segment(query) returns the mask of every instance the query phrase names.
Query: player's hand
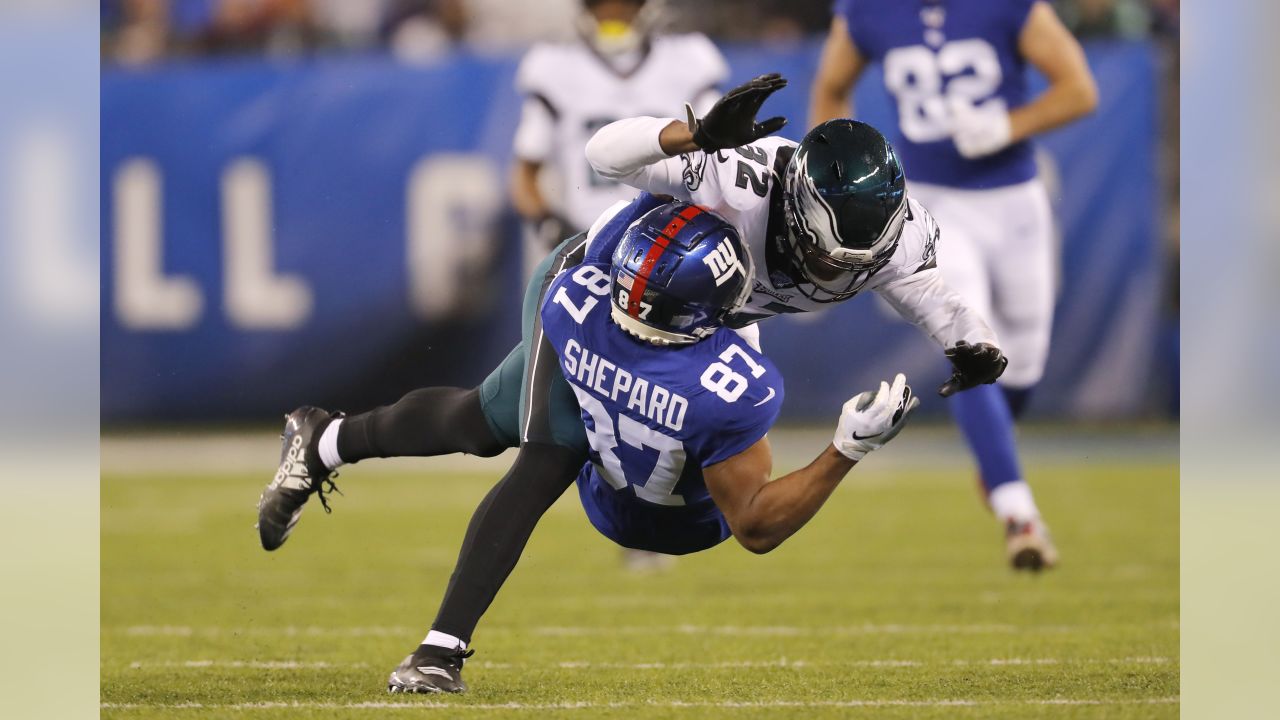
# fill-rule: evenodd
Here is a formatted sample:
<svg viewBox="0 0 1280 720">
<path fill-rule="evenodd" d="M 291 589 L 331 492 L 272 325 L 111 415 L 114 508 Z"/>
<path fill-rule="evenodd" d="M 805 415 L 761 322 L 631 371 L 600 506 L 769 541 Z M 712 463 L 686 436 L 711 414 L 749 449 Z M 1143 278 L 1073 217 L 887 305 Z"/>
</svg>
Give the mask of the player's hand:
<svg viewBox="0 0 1280 720">
<path fill-rule="evenodd" d="M 904 374 L 898 373 L 892 383 L 882 382 L 878 391 L 866 391 L 852 398 L 844 404 L 833 443 L 836 449 L 851 460 L 859 460 L 868 453 L 883 446 L 900 432 L 910 412 L 918 406 L 920 400 L 913 395 Z"/>
<path fill-rule="evenodd" d="M 958 152 L 967 159 L 977 159 L 997 153 L 1007 147 L 1011 141 L 1011 126 L 1009 114 L 1001 107 L 996 106 L 976 108 L 967 101 L 959 101 L 951 104 L 952 130 L 953 142 Z"/>
<path fill-rule="evenodd" d="M 769 95 L 787 85 L 787 81 L 779 74 L 773 73 L 760 76 L 732 90 L 719 100 L 701 120 L 696 119 L 691 105 L 685 105 L 689 128 L 697 145 L 706 152 L 743 146 L 776 132 L 786 125 L 787 121 L 784 117 L 772 117 L 761 123 L 756 123 L 756 114 Z"/>
<path fill-rule="evenodd" d="M 953 368 L 952 376 L 939 388 L 939 394 L 944 397 L 948 397 L 960 391 L 969 389 L 978 385 L 994 383 L 1004 371 L 1009 362 L 998 347 L 985 343 L 970 345 L 964 341 L 958 341 L 956 346 L 945 351 L 946 357 L 951 361 Z"/>
</svg>

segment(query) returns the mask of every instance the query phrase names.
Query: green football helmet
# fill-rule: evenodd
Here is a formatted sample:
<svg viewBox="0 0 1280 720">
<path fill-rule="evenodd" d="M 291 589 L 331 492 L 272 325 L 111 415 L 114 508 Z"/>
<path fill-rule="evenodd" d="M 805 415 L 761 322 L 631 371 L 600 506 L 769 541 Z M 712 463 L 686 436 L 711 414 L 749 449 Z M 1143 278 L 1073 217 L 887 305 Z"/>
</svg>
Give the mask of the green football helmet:
<svg viewBox="0 0 1280 720">
<path fill-rule="evenodd" d="M 800 143 L 787 169 L 784 184 L 784 205 L 791 238 L 791 254 L 799 290 L 816 301 L 837 302 L 856 294 L 868 276 L 883 267 L 893 255 L 908 213 L 904 172 L 893 149 L 880 132 L 866 123 L 845 119 L 824 122 L 809 132 Z"/>
</svg>

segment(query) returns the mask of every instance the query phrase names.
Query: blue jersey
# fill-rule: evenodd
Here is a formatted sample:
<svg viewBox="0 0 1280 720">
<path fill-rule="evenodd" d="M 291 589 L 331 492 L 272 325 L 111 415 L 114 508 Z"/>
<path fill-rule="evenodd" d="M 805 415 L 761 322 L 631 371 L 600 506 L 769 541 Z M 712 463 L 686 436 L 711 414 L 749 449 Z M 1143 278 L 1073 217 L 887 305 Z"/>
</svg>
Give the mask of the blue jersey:
<svg viewBox="0 0 1280 720">
<path fill-rule="evenodd" d="M 583 263 L 604 264 L 606 272 L 611 264 L 614 251 L 621 240 L 627 228 L 646 213 L 670 201 L 670 197 L 659 197 L 647 192 L 640 192 L 638 196 L 610 216 L 599 229 L 595 229 L 585 253 Z"/>
<path fill-rule="evenodd" d="M 951 142 L 950 109 L 955 102 L 984 107 L 994 105 L 1010 111 L 1026 103 L 1028 95 L 1024 60 L 1018 50 L 1018 38 L 1035 0 L 836 0 L 833 12 L 847 22 L 852 40 L 862 57 L 882 65 L 885 86 L 897 101 L 898 127 L 893 142 L 909 180 L 970 189 L 1005 186 L 1030 180 L 1036 173 L 1033 148 L 1026 140 L 988 157 L 971 160 L 960 155 Z"/>
<path fill-rule="evenodd" d="M 549 285 L 541 311 L 542 327 L 579 402 L 590 446 L 590 459 L 578 476 L 579 493 L 591 523 L 602 533 L 624 547 L 681 555 L 713 547 L 731 535 L 704 482 L 701 469 L 735 456 L 759 441 L 774 423 L 783 400 L 783 377 L 770 361 L 725 327 L 693 345 L 660 347 L 633 338 L 610 320 L 609 263 L 587 262 L 562 273 Z M 607 225 L 596 237 L 607 243 L 612 236 Z"/>
</svg>

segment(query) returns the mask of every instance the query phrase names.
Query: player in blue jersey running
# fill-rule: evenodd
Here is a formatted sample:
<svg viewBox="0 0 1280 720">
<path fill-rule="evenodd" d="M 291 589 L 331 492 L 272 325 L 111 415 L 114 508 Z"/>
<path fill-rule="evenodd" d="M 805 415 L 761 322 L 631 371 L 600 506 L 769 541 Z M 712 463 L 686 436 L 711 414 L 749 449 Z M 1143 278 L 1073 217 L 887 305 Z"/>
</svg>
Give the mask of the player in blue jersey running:
<svg viewBox="0 0 1280 720">
<path fill-rule="evenodd" d="M 732 536 L 755 554 L 774 549 L 809 521 L 857 461 L 895 437 L 918 402 L 901 374 L 875 391 L 860 394 L 845 404 L 832 443 L 809 465 L 770 482 L 772 455 L 766 436 L 783 402 L 783 379 L 773 364 L 744 337 L 722 325 L 750 296 L 751 258 L 733 226 L 703 207 L 644 196 L 600 230 L 580 265 L 559 274 L 547 288 L 540 314 L 541 326 L 580 405 L 591 454 L 576 478 L 581 501 L 595 529 L 623 547 L 681 555 L 708 549 Z M 391 692 L 464 691 L 460 674 L 465 654 L 441 657 L 440 647 L 427 642 L 403 661 L 388 680 Z"/>
<path fill-rule="evenodd" d="M 886 87 L 896 100 L 897 126 L 893 141 L 911 180 L 907 191 L 929 208 L 945 234 L 937 252 L 942 276 L 992 326 L 1010 360 L 999 386 L 980 386 L 952 398 L 949 405 L 976 458 L 989 505 L 1006 530 L 1006 553 L 1015 567 L 1050 567 L 1058 561 L 1019 463 L 1012 426 L 1043 373 L 1047 359 L 1054 301 L 1055 241 L 1049 200 L 1037 172 L 1031 137 L 1085 115 L 1096 106 L 1098 92 L 1081 48 L 1044 0 L 836 0 L 832 24 L 812 91 L 811 124 L 851 116 L 850 93 L 868 66 L 879 64 Z M 1048 89 L 1033 98 L 1025 81 L 1028 63 L 1049 80 Z"/>
</svg>

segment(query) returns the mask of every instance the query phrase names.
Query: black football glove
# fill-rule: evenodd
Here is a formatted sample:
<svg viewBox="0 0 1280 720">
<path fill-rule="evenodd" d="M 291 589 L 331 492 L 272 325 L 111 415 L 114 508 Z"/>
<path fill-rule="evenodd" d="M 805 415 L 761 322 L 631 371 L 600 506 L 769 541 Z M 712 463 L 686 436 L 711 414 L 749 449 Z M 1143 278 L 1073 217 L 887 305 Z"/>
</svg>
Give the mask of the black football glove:
<svg viewBox="0 0 1280 720">
<path fill-rule="evenodd" d="M 701 120 L 696 119 L 691 105 L 685 104 L 689 127 L 693 134 L 693 139 L 706 153 L 743 146 L 774 133 L 787 124 L 785 117 L 774 117 L 757 124 L 755 119 L 757 112 L 769 95 L 787 85 L 787 81 L 779 74 L 773 73 L 760 76 L 732 90 L 719 100 Z"/>
<path fill-rule="evenodd" d="M 959 341 L 954 347 L 946 350 L 945 355 L 951 361 L 953 368 L 952 376 L 937 390 L 941 396 L 948 397 L 960 391 L 966 390 L 981 384 L 989 384 L 995 382 L 1005 370 L 1008 361 L 999 348 L 986 343 L 971 345 L 964 341 Z"/>
</svg>

